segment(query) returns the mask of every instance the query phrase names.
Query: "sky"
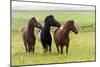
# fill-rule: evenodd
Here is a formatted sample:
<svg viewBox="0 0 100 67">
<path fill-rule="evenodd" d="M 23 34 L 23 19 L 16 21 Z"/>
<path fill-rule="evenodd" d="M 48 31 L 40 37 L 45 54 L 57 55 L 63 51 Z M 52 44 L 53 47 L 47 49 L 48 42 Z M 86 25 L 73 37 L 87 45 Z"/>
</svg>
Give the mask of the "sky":
<svg viewBox="0 0 100 67">
<path fill-rule="evenodd" d="M 42 3 L 28 2 L 24 2 L 16 1 L 12 1 L 12 10 L 95 10 L 95 7 L 91 6 L 84 6 L 76 5 L 72 5 L 58 4 L 54 4 L 46 3 Z"/>
<path fill-rule="evenodd" d="M 68 3 L 81 4 L 85 4 L 92 5 L 96 3 L 96 1 L 94 0 L 20 0 L 23 1 L 36 1 L 47 2 L 51 2 L 64 3 Z"/>
</svg>

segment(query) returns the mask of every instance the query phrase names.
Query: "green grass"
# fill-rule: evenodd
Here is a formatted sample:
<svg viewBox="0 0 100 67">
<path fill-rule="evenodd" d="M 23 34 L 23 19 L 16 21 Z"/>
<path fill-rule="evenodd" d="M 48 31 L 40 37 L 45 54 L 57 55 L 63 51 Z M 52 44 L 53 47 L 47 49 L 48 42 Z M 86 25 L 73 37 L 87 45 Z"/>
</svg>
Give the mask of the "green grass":
<svg viewBox="0 0 100 67">
<path fill-rule="evenodd" d="M 89 61 L 95 61 L 95 13 L 93 12 L 72 12 L 56 11 L 57 12 L 52 11 L 44 12 L 46 11 L 42 12 L 24 12 L 26 11 L 22 12 L 18 11 L 16 12 L 12 12 L 12 33 L 11 31 L 12 35 L 12 65 L 19 65 L 36 64 L 40 64 L 55 63 L 72 62 Z M 53 39 L 52 48 L 52 53 L 49 53 L 49 52 L 45 54 L 43 52 L 42 46 L 40 40 L 39 42 L 37 35 L 38 37 L 38 29 L 35 29 L 35 34 L 37 38 L 35 46 L 35 52 L 34 54 L 30 53 L 30 54 L 25 52 L 24 45 L 22 40 L 21 31 L 22 27 L 27 26 L 27 23 L 29 19 L 33 16 L 37 16 L 40 20 L 40 23 L 43 24 L 43 21 L 46 16 L 50 14 L 53 14 L 58 21 L 63 25 L 64 25 L 67 20 L 72 19 L 78 22 L 75 24 L 77 25 L 79 32 L 78 36 L 77 34 L 76 36 L 75 34 L 71 32 L 70 36 L 70 40 L 69 53 L 67 56 L 65 52 L 65 47 L 64 50 L 64 55 L 58 54 L 56 48 L 54 41 Z"/>
</svg>

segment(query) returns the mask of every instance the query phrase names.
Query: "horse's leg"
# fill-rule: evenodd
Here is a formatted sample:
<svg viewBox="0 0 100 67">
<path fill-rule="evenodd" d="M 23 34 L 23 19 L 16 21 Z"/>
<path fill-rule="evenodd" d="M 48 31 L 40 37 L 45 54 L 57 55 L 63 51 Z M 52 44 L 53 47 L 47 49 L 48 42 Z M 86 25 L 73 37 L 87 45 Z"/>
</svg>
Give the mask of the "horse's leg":
<svg viewBox="0 0 100 67">
<path fill-rule="evenodd" d="M 44 52 L 45 54 L 48 50 L 49 44 L 45 44 L 44 47 Z"/>
<path fill-rule="evenodd" d="M 44 53 L 48 52 L 47 51 L 47 47 L 45 47 L 46 45 L 46 43 L 44 47 L 43 50 L 44 48 Z"/>
<path fill-rule="evenodd" d="M 27 43 L 28 48 L 27 50 L 29 53 L 29 43 Z"/>
<path fill-rule="evenodd" d="M 62 45 L 60 46 L 61 50 L 61 54 L 63 54 L 63 47 L 65 46 Z"/>
<path fill-rule="evenodd" d="M 44 44 L 43 47 L 44 53 L 46 53 L 46 48 Z"/>
<path fill-rule="evenodd" d="M 51 52 L 51 42 L 52 44 L 51 40 L 49 44 L 48 43 L 49 48 L 49 52 Z"/>
<path fill-rule="evenodd" d="M 28 51 L 26 42 L 24 42 L 24 44 L 26 52 Z"/>
<path fill-rule="evenodd" d="M 30 52 L 30 44 L 28 42 L 28 52 Z"/>
<path fill-rule="evenodd" d="M 32 47 L 32 48 L 34 54 L 35 48 L 35 40 Z"/>
<path fill-rule="evenodd" d="M 28 43 L 28 52 L 31 52 L 32 48 L 31 44 L 32 45 L 33 44 Z"/>
<path fill-rule="evenodd" d="M 57 51 L 59 54 L 59 46 L 60 45 L 56 44 Z"/>
<path fill-rule="evenodd" d="M 49 52 L 51 52 L 51 45 L 49 45 Z"/>
<path fill-rule="evenodd" d="M 68 54 L 68 51 L 69 45 L 66 45 L 66 54 Z"/>
<path fill-rule="evenodd" d="M 46 51 L 46 44 L 42 42 L 42 47 L 43 45 L 44 54 Z"/>
<path fill-rule="evenodd" d="M 33 49 L 33 55 L 34 53 L 34 49 L 35 51 L 34 45 L 33 47 L 32 51 Z"/>
<path fill-rule="evenodd" d="M 28 52 L 32 51 L 30 49 L 30 44 L 28 44 Z"/>
<path fill-rule="evenodd" d="M 44 53 L 48 51 L 48 46 L 50 46 L 46 43 L 44 43 L 44 48 L 43 46 L 44 50 Z"/>
<path fill-rule="evenodd" d="M 31 43 L 30 46 L 30 50 L 32 53 L 33 49 L 33 43 Z"/>
</svg>

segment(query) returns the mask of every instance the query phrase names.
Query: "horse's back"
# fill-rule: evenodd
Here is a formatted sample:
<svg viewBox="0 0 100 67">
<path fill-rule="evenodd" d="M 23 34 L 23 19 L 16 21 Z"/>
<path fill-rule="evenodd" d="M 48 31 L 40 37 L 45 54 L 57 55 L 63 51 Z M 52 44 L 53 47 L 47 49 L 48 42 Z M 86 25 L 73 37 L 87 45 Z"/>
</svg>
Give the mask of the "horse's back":
<svg viewBox="0 0 100 67">
<path fill-rule="evenodd" d="M 61 27 L 57 28 L 54 32 L 54 36 L 59 35 L 60 35 L 63 28 L 64 27 Z"/>
</svg>

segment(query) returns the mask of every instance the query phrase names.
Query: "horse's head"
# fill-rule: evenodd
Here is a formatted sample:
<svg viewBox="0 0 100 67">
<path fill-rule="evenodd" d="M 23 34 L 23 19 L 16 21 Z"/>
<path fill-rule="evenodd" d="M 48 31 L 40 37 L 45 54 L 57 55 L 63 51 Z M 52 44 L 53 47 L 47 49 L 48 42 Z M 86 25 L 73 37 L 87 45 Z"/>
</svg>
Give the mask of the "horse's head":
<svg viewBox="0 0 100 67">
<path fill-rule="evenodd" d="M 72 31 L 76 34 L 78 33 L 78 31 L 75 25 L 75 22 L 73 20 L 69 20 L 67 21 L 68 27 L 68 29 Z"/>
<path fill-rule="evenodd" d="M 48 15 L 50 16 L 47 16 L 45 20 L 45 24 L 47 24 L 51 26 L 58 27 L 60 27 L 61 26 L 57 20 L 55 19 L 53 15 Z"/>
<path fill-rule="evenodd" d="M 28 23 L 29 27 L 36 27 L 40 29 L 42 28 L 42 26 L 39 22 L 38 18 L 36 17 L 32 17 L 29 21 L 29 25 Z"/>
</svg>

